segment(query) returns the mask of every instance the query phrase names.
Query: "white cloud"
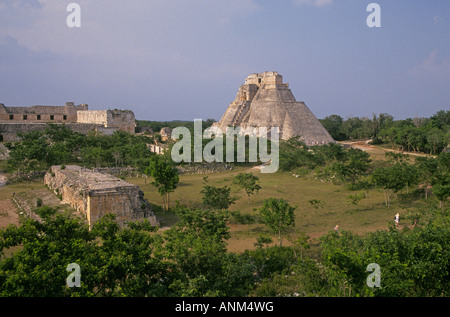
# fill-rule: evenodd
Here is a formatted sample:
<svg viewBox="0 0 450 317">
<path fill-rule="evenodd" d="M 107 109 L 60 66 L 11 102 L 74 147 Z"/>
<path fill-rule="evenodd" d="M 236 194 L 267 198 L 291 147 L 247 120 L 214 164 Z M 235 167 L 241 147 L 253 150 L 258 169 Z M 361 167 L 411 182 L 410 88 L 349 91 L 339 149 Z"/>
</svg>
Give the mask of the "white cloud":
<svg viewBox="0 0 450 317">
<path fill-rule="evenodd" d="M 438 59 L 438 50 L 436 49 L 431 52 L 423 61 L 417 64 L 411 69 L 409 73 L 414 77 L 418 78 L 431 75 L 440 78 L 449 77 L 450 71 L 450 59 Z"/>
<path fill-rule="evenodd" d="M 312 5 L 318 7 L 325 7 L 330 5 L 333 4 L 333 0 L 294 0 L 294 4 L 295 3 L 298 5 Z"/>
</svg>

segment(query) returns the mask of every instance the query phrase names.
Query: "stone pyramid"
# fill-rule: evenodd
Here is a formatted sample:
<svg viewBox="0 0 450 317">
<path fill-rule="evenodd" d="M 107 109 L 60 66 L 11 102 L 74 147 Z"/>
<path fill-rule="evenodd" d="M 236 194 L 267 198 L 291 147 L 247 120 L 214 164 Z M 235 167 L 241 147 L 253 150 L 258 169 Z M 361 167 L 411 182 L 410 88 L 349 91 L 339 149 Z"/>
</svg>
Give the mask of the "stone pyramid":
<svg viewBox="0 0 450 317">
<path fill-rule="evenodd" d="M 326 144 L 335 142 L 331 136 L 305 104 L 306 103 L 297 101 L 289 88 L 288 84 L 282 82 L 282 76 L 275 72 L 267 72 L 249 75 L 245 80 L 245 84 L 241 85 L 235 99 L 229 106 L 219 122 L 213 125 L 220 127 L 224 133 L 227 127 L 238 127 L 245 128 L 266 127 L 269 132 L 271 127 L 279 127 L 280 139 L 286 140 L 295 136 L 299 136 L 308 146 Z"/>
</svg>

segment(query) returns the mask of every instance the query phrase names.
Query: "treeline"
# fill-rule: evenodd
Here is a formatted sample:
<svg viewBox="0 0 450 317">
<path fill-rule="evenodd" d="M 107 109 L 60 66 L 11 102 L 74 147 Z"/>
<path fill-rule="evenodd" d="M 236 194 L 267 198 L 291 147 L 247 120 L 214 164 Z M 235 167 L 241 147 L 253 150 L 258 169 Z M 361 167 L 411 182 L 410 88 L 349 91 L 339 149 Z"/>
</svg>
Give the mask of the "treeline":
<svg viewBox="0 0 450 317">
<path fill-rule="evenodd" d="M 194 210 L 178 207 L 176 212 L 181 221 L 168 230 L 160 231 L 146 221 L 131 223 L 125 228 L 119 228 L 113 214 L 106 215 L 90 229 L 84 220 L 45 206 L 36 210 L 42 221 L 27 219 L 19 226 L 12 225 L 0 231 L 0 296 L 7 297 L 121 297 L 128 296 L 133 297 L 270 296 L 381 296 L 399 297 L 448 296 L 450 288 L 449 267 L 450 260 L 449 217 L 432 208 L 427 210 L 420 222 L 411 229 L 399 231 L 391 223 L 389 230 L 378 231 L 363 237 L 344 231 L 327 233 L 320 238 L 320 253 L 309 253 L 310 243 L 308 237 L 300 233 L 290 234 L 290 246 L 269 246 L 271 240 L 261 236 L 255 243 L 256 249 L 239 253 L 227 252 L 227 241 L 230 237 L 229 212 L 221 210 Z M 381 278 L 377 280 L 367 268 L 373 263 L 377 263 Z M 268 208 L 275 212 L 271 217 L 276 220 L 276 210 L 270 202 L 262 208 Z M 75 263 L 80 270 L 78 276 L 68 266 Z"/>
<path fill-rule="evenodd" d="M 403 120 L 395 120 L 391 115 L 383 113 L 378 115 L 373 115 L 372 119 L 355 117 L 344 120 L 340 115 L 332 115 L 320 120 L 319 120 L 336 141 L 372 139 L 372 144 L 383 144 L 396 145 L 405 151 L 423 152 L 431 154 L 437 154 L 446 148 L 450 141 L 449 133 L 450 131 L 450 111 L 443 110 L 438 112 L 430 118 L 410 118 Z"/>
<path fill-rule="evenodd" d="M 21 141 L 13 143 L 5 143 L 5 145 L 10 151 L 7 165 L 10 171 L 15 171 L 19 174 L 34 171 L 41 171 L 46 170 L 52 165 L 75 164 L 81 165 L 89 168 L 98 167 L 110 167 L 129 166 L 143 169 L 148 166 L 150 157 L 153 155 L 147 148 L 147 144 L 152 142 L 151 137 L 140 135 L 135 135 L 122 131 L 118 131 L 109 136 L 90 133 L 86 135 L 77 133 L 62 125 L 53 125 L 49 124 L 43 131 L 35 131 L 24 134 L 19 134 Z"/>
<path fill-rule="evenodd" d="M 178 127 L 185 127 L 189 129 L 193 134 L 194 128 L 194 121 L 172 120 L 174 121 L 158 121 L 140 120 L 136 120 L 136 125 L 138 130 L 142 128 L 151 128 L 154 133 L 159 133 L 162 128 L 167 127 L 173 130 Z M 202 122 L 203 128 L 207 128 L 211 126 L 215 121 L 214 119 L 208 119 Z"/>
<path fill-rule="evenodd" d="M 117 131 L 111 135 L 104 135 L 93 132 L 86 135 L 75 132 L 63 125 L 49 124 L 44 130 L 36 131 L 18 135 L 22 141 L 5 143 L 5 147 L 9 150 L 9 156 L 7 162 L 7 167 L 10 172 L 15 172 L 19 175 L 30 172 L 47 170 L 50 166 L 74 164 L 89 168 L 102 167 L 135 167 L 142 174 L 149 165 L 151 157 L 156 155 L 149 150 L 148 144 L 154 143 L 154 137 L 144 134 L 132 134 L 122 131 Z M 237 162 L 238 151 L 237 140 L 234 141 L 234 151 L 235 163 L 230 164 L 240 165 L 249 163 L 249 141 L 246 137 L 245 144 L 245 162 Z M 170 158 L 173 142 L 168 142 L 164 157 Z M 194 138 L 191 138 L 191 157 L 194 157 Z M 212 140 L 202 138 L 202 149 Z M 226 151 L 223 150 L 223 161 L 226 162 Z M 223 144 L 224 149 L 226 144 L 224 137 Z M 203 129 L 208 128 L 204 124 Z M 192 128 L 188 124 L 187 128 Z M 184 163 L 180 162 L 177 166 Z"/>
</svg>

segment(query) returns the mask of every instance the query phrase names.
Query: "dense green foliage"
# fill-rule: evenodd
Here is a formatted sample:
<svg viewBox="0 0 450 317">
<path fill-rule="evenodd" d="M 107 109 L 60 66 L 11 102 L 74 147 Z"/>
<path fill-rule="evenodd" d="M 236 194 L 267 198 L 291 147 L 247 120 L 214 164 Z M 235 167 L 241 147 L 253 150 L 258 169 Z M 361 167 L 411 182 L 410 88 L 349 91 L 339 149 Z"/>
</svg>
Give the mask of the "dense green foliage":
<svg viewBox="0 0 450 317">
<path fill-rule="evenodd" d="M 329 180 L 336 178 L 340 180 L 355 183 L 368 173 L 371 161 L 368 153 L 358 149 L 353 149 L 345 150 L 341 145 L 333 143 L 326 145 L 307 148 L 304 143 L 295 138 L 292 138 L 280 144 L 280 169 L 283 171 L 301 171 L 309 173 L 313 171 L 318 178 Z"/>
<path fill-rule="evenodd" d="M 279 245 L 282 246 L 283 236 L 286 232 L 289 227 L 294 226 L 295 222 L 295 216 L 294 212 L 296 208 L 292 206 L 290 206 L 288 202 L 282 199 L 271 198 L 264 201 L 263 206 L 260 208 L 259 213 L 260 214 L 262 223 L 266 224 L 274 233 L 278 234 L 279 238 Z"/>
<path fill-rule="evenodd" d="M 227 210 L 238 198 L 231 196 L 231 187 L 226 186 L 220 187 L 208 185 L 207 177 L 204 177 L 204 185 L 201 191 L 202 199 L 204 205 L 209 208 L 216 210 Z"/>
<path fill-rule="evenodd" d="M 309 148 L 294 138 L 280 144 L 280 169 L 329 181 L 338 182 L 356 190 L 364 190 L 376 186 L 385 191 L 388 206 L 395 193 L 422 190 L 429 207 L 410 211 L 404 221 L 410 220 L 413 227 L 400 230 L 390 222 L 388 230 L 381 230 L 360 236 L 348 231 L 331 232 L 322 236 L 312 252 L 308 252 L 311 246 L 305 234 L 289 230 L 295 221 L 294 207 L 284 200 L 271 198 L 265 201 L 256 218 L 247 220 L 264 224 L 279 237 L 279 245 L 271 246 L 271 237 L 261 235 L 255 243 L 256 249 L 239 253 L 227 252 L 227 241 L 230 237 L 229 219 L 237 215 L 227 210 L 234 201 L 230 186 L 214 187 L 205 182 L 202 192 L 205 209 L 188 209 L 178 204 L 171 210 L 180 220 L 168 230 L 159 230 L 147 221 L 131 223 L 121 229 L 113 214 L 106 215 L 90 229 L 84 220 L 66 212 L 43 206 L 36 210 L 42 221 L 25 218 L 20 226 L 11 225 L 0 231 L 0 296 L 140 296 L 439 296 L 450 296 L 450 219 L 446 205 L 450 192 L 450 153 L 439 153 L 441 147 L 430 138 L 422 147 L 408 141 L 411 148 L 440 154 L 435 157 L 419 157 L 413 162 L 404 154 L 388 153 L 384 164 L 374 164 L 367 153 L 354 149 L 347 150 L 336 144 Z M 78 135 L 62 126 L 50 126 L 44 131 L 22 135 L 23 141 L 7 145 L 11 151 L 8 167 L 21 173 L 30 170 L 46 170 L 50 165 L 77 163 L 90 167 L 101 166 L 135 166 L 153 178 L 153 182 L 163 197 L 177 188 L 178 174 L 165 157 L 152 155 L 145 147 L 150 138 L 118 132 L 111 136 Z M 409 127 L 408 119 L 398 123 L 386 114 L 372 120 L 371 137 L 387 141 L 386 129 Z M 234 185 L 239 185 L 249 196 L 259 190 L 256 178 L 241 173 L 235 179 Z M 443 131 L 448 128 L 447 112 L 439 113 L 414 129 L 431 126 Z M 69 275 L 67 265 L 77 263 L 81 269 L 81 287 L 68 287 L 65 280 Z M 378 264 L 381 271 L 381 287 L 371 287 L 366 283 L 370 273 L 367 268 L 371 262 Z M 333 116 L 330 122 L 337 122 L 335 133 L 341 133 L 343 139 L 349 130 L 366 133 L 363 127 L 347 130 L 341 127 L 358 120 L 341 120 Z M 314 208 L 321 206 L 321 201 L 313 199 L 309 201 Z M 356 205 L 361 196 L 356 194 L 349 198 Z M 289 240 L 289 246 L 282 246 L 283 237 Z"/>
<path fill-rule="evenodd" d="M 148 166 L 149 160 L 152 154 L 147 148 L 147 144 L 151 142 L 151 138 L 139 135 L 134 135 L 121 131 L 117 131 L 111 136 L 91 134 L 86 135 L 74 132 L 63 125 L 53 125 L 49 124 L 44 131 L 36 131 L 20 135 L 22 142 L 6 143 L 5 145 L 10 151 L 10 156 L 8 160 L 8 166 L 12 171 L 23 172 L 47 170 L 52 165 L 72 164 L 73 163 L 85 166 L 90 168 L 94 167 L 115 166 L 128 166 L 137 167 L 143 169 Z"/>
<path fill-rule="evenodd" d="M 251 173 L 240 173 L 236 176 L 235 176 L 233 180 L 233 184 L 237 185 L 239 187 L 244 190 L 249 199 L 251 195 L 253 195 L 257 193 L 261 188 L 262 187 L 258 184 L 259 178 Z"/>
<path fill-rule="evenodd" d="M 435 157 L 417 157 L 414 162 L 411 162 L 409 155 L 392 152 L 386 152 L 386 162 L 374 164 L 368 153 L 355 148 L 345 149 L 338 144 L 331 144 L 309 148 L 295 137 L 280 144 L 280 171 L 298 173 L 293 175 L 314 177 L 321 180 L 344 184 L 351 190 L 367 190 L 374 187 L 381 188 L 384 192 L 386 205 L 388 208 L 394 195 L 405 190 L 408 195 L 412 188 L 424 192 L 424 196 L 428 199 L 429 191 L 428 185 L 432 187 L 431 192 L 438 198 L 442 210 L 447 199 L 450 195 L 450 152 L 442 152 Z M 365 196 L 361 194 L 349 197 L 354 204 Z"/>
<path fill-rule="evenodd" d="M 194 121 L 173 120 L 171 121 L 156 121 L 140 120 L 136 120 L 137 130 L 141 128 L 150 128 L 155 133 L 159 133 L 162 128 L 167 127 L 173 129 L 179 127 L 184 127 L 188 128 L 193 135 L 194 129 Z M 209 127 L 216 121 L 213 119 L 207 119 L 206 121 L 202 121 L 202 126 L 204 130 Z"/>
<path fill-rule="evenodd" d="M 37 210 L 43 221 L 28 219 L 20 226 L 10 226 L 0 231 L 0 296 L 45 296 L 49 297 L 74 296 L 280 296 L 448 296 L 450 289 L 450 226 L 448 212 L 444 214 L 434 207 L 421 212 L 421 221 L 413 229 L 400 231 L 392 226 L 387 230 L 374 232 L 361 237 L 347 231 L 331 232 L 322 236 L 320 240 L 320 253 L 316 256 L 305 253 L 309 246 L 304 235 L 298 233 L 290 246 L 264 246 L 268 241 L 259 240 L 259 246 L 255 250 L 238 253 L 227 252 L 226 243 L 230 236 L 228 224 L 229 216 L 228 211 L 194 210 L 177 207 L 178 223 L 168 230 L 158 231 L 146 221 L 131 223 L 125 228 L 120 228 L 116 222 L 113 214 L 108 214 L 93 226 L 92 231 L 80 218 L 44 206 Z M 81 287 L 69 287 L 66 282 L 70 273 L 66 270 L 70 263 L 79 264 L 81 271 Z M 366 282 L 370 276 L 367 268 L 370 263 L 378 263 L 381 273 L 381 287 L 371 287 Z"/>
<path fill-rule="evenodd" d="M 400 120 L 395 120 L 388 114 L 373 115 L 373 119 L 352 117 L 345 120 L 338 115 L 332 115 L 320 120 L 323 125 L 335 140 L 340 141 L 347 140 L 372 139 L 374 144 L 383 144 L 381 143 L 395 144 L 405 151 L 424 152 L 432 154 L 439 154 L 449 144 L 450 118 L 450 111 L 443 110 L 438 112 L 430 118 L 419 118 Z"/>
</svg>

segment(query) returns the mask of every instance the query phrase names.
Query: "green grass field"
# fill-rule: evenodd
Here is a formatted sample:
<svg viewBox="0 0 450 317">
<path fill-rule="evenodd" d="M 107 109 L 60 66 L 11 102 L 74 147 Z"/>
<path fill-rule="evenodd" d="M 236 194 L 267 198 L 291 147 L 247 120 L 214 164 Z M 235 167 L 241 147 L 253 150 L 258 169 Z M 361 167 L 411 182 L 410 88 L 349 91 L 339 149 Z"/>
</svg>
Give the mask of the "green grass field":
<svg viewBox="0 0 450 317">
<path fill-rule="evenodd" d="M 304 232 L 311 237 L 313 244 L 322 235 L 333 230 L 337 224 L 341 230 L 351 231 L 357 234 L 363 234 L 380 229 L 387 229 L 389 223 L 397 212 L 404 217 L 413 210 L 427 204 L 419 197 L 409 196 L 405 199 L 400 196 L 394 198 L 389 209 L 385 206 L 384 195 L 381 190 L 375 189 L 365 192 L 366 197 L 359 201 L 358 205 L 352 204 L 348 196 L 364 192 L 347 190 L 344 185 L 337 185 L 306 177 L 295 177 L 290 173 L 261 174 L 257 169 L 239 168 L 229 172 L 208 174 L 208 184 L 215 186 L 223 186 L 227 185 L 233 187 L 233 195 L 240 197 L 230 208 L 231 211 L 238 211 L 244 214 L 256 214 L 262 205 L 264 200 L 272 197 L 285 199 L 292 205 L 297 207 L 296 212 L 295 230 Z M 180 183 L 175 192 L 171 194 L 171 207 L 175 206 L 176 202 L 192 208 L 202 208 L 201 192 L 203 185 L 203 175 L 180 175 Z M 258 224 L 245 225 L 232 223 L 231 228 L 232 237 L 229 242 L 229 251 L 241 251 L 254 248 L 254 244 L 259 234 L 267 231 L 264 225 Z M 260 184 L 262 188 L 256 195 L 250 197 L 250 202 L 246 195 L 232 184 L 232 178 L 240 172 L 252 172 L 260 178 Z M 126 180 L 139 186 L 144 191 L 146 199 L 157 205 L 161 205 L 161 198 L 154 187 L 146 180 L 139 178 L 130 178 Z M 172 212 L 157 212 L 162 226 L 170 226 L 178 220 Z M 402 225 L 409 225 L 410 221 L 403 218 Z M 318 200 L 319 204 L 312 205 L 311 200 Z M 274 235 L 274 243 L 278 240 Z"/>
<path fill-rule="evenodd" d="M 335 226 L 339 224 L 340 229 L 350 231 L 357 234 L 362 234 L 388 228 L 388 223 L 393 220 L 395 214 L 400 212 L 401 226 L 410 225 L 410 221 L 405 218 L 409 213 L 415 213 L 418 209 L 427 205 L 426 201 L 419 196 L 397 194 L 392 200 L 390 209 L 385 206 L 383 191 L 377 189 L 373 189 L 367 192 L 359 191 L 350 191 L 343 185 L 339 185 L 314 179 L 308 176 L 296 177 L 289 173 L 262 174 L 257 168 L 238 167 L 232 171 L 212 174 L 180 175 L 180 182 L 175 192 L 171 194 L 170 199 L 172 209 L 177 203 L 192 208 L 203 208 L 201 192 L 203 185 L 203 177 L 208 175 L 208 184 L 215 186 L 231 186 L 233 195 L 240 198 L 231 206 L 230 211 L 238 211 L 242 214 L 257 214 L 265 199 L 272 198 L 283 198 L 296 208 L 295 231 L 303 232 L 310 236 L 312 243 L 317 243 L 317 239 L 322 235 L 333 230 Z M 230 225 L 232 237 L 229 241 L 229 250 L 238 252 L 253 248 L 259 234 L 268 232 L 263 224 L 240 224 L 233 221 Z M 41 182 L 24 182 L 3 186 L 0 190 L 0 201 L 10 199 L 13 193 L 26 196 L 31 201 L 35 201 L 37 197 L 45 197 L 44 203 L 57 206 L 58 200 L 49 198 L 50 193 Z M 249 200 L 245 194 L 232 184 L 232 178 L 241 172 L 252 172 L 260 178 L 261 190 Z M 137 185 L 143 190 L 146 199 L 154 205 L 161 206 L 162 200 L 155 187 L 151 184 L 149 179 L 139 178 L 127 178 L 129 182 Z M 157 216 L 160 220 L 162 227 L 169 227 L 176 223 L 179 218 L 172 212 L 166 212 L 158 211 Z M 369 150 L 375 166 L 383 163 L 385 152 L 381 149 Z M 362 194 L 366 196 L 356 204 L 352 204 L 349 195 Z M 317 204 L 312 205 L 311 200 L 316 200 Z M 274 244 L 278 238 L 274 236 Z M 290 242 L 286 238 L 284 244 Z"/>
</svg>

